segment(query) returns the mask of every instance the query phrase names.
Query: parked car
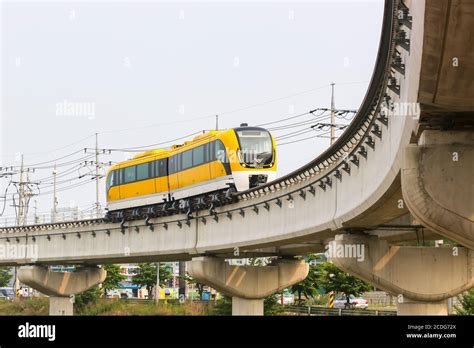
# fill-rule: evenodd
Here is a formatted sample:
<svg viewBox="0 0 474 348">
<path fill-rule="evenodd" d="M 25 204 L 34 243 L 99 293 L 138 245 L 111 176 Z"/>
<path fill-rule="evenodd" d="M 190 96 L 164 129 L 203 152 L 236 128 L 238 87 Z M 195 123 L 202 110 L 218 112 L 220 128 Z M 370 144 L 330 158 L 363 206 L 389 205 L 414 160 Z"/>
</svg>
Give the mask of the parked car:
<svg viewBox="0 0 474 348">
<path fill-rule="evenodd" d="M 346 296 L 341 296 L 337 297 L 334 301 L 334 308 L 348 308 L 367 309 L 368 307 L 368 300 L 365 299 L 360 297 L 355 297 L 354 295 L 350 295 L 349 298 L 349 305 L 347 304 L 347 300 Z"/>
<path fill-rule="evenodd" d="M 107 293 L 107 297 L 110 298 L 121 298 L 121 295 L 119 291 L 114 289 L 113 290 L 109 290 Z"/>
<path fill-rule="evenodd" d="M 0 301 L 10 301 L 11 299 L 7 297 L 2 293 L 0 293 Z"/>
<path fill-rule="evenodd" d="M 279 304 L 286 305 L 294 304 L 294 294 L 290 293 L 290 292 L 286 290 L 282 293 L 284 294 L 277 294 L 275 295 L 277 300 Z"/>
<path fill-rule="evenodd" d="M 13 300 L 15 296 L 13 288 L 0 288 L 0 297 L 2 294 L 4 298 L 8 300 Z"/>
</svg>

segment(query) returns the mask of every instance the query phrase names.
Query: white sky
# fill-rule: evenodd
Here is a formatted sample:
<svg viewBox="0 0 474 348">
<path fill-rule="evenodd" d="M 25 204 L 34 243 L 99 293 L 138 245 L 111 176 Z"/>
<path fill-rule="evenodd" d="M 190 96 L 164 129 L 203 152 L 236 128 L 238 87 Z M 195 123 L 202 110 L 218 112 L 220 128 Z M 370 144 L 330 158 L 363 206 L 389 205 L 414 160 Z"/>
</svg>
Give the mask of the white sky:
<svg viewBox="0 0 474 348">
<path fill-rule="evenodd" d="M 378 47 L 384 1 L 327 1 L 297 2 L 179 2 L 149 1 L 138 3 L 133 1 L 81 2 L 2 2 L 0 6 L 1 83 L 0 87 L 1 119 L 0 163 L 4 166 L 18 164 L 18 153 L 24 153 L 26 165 L 52 160 L 82 148 L 94 146 L 93 133 L 99 132 L 99 148 L 125 148 L 163 142 L 215 126 L 214 114 L 220 114 L 219 128 L 235 127 L 241 123 L 260 124 L 305 112 L 318 107 L 330 107 L 330 82 L 336 82 L 336 107 L 350 109 L 359 108 L 371 76 Z M 329 139 L 315 138 L 277 148 L 279 160 L 279 175 L 285 174 L 308 162 L 327 147 Z M 91 183 L 58 193 L 60 207 L 75 205 L 86 207 L 95 202 L 95 186 L 90 177 L 76 178 L 88 170 L 84 168 L 62 178 L 74 180 L 58 186 L 65 187 L 80 181 Z M 43 180 L 41 195 L 31 198 L 30 213 L 36 199 L 39 213 L 52 208 L 50 180 Z M 93 115 L 61 115 L 56 107 L 64 101 L 92 106 Z M 30 175 L 32 180 L 51 176 L 52 168 L 45 168 Z M 100 157 L 104 161 L 125 159 L 123 152 Z M 80 154 L 56 161 L 62 163 L 77 160 L 85 155 Z M 8 200 L 4 216 L 15 216 Z M 0 182 L 3 194 L 10 178 L 2 178 Z M 299 129 L 295 128 L 273 133 L 279 135 Z M 59 174 L 71 167 L 65 166 L 58 169 Z M 104 202 L 104 188 L 101 182 L 101 198 Z M 305 138 L 310 133 L 287 140 Z M 10 186 L 7 198 L 15 191 Z M 0 214 L 4 204 L 0 199 Z"/>
</svg>

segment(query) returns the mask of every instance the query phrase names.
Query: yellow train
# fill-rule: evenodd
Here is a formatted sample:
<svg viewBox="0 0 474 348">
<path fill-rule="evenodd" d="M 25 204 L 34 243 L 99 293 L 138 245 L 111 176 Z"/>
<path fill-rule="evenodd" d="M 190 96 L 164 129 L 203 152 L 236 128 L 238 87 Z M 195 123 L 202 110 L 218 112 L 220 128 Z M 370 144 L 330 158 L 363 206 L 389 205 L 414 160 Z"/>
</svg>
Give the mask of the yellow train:
<svg viewBox="0 0 474 348">
<path fill-rule="evenodd" d="M 276 143 L 270 132 L 264 128 L 252 127 L 243 124 L 239 127 L 226 130 L 210 131 L 197 136 L 181 145 L 174 145 L 169 149 L 158 149 L 141 153 L 129 160 L 117 164 L 108 169 L 106 181 L 106 190 L 108 217 L 116 220 L 130 218 L 130 216 L 156 216 L 157 212 L 188 211 L 194 207 L 208 204 L 209 200 L 221 199 L 223 194 L 227 198 L 235 191 L 243 191 L 275 179 L 276 175 Z"/>
</svg>

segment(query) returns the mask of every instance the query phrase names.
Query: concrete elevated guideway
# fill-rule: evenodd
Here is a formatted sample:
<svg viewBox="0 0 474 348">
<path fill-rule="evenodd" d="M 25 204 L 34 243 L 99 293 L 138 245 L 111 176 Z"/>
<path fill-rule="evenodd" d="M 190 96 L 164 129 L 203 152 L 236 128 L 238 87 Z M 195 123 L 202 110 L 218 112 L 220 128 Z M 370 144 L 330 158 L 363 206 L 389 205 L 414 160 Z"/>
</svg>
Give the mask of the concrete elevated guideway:
<svg viewBox="0 0 474 348">
<path fill-rule="evenodd" d="M 176 260 L 188 260 L 200 256 L 214 257 L 195 262 L 214 264 L 214 272 L 200 272 L 212 266 L 190 266 L 190 273 L 210 284 L 219 284 L 221 290 L 242 299 L 241 295 L 225 280 L 228 274 L 221 258 L 275 255 L 288 257 L 320 251 L 339 234 L 378 235 L 380 243 L 396 239 L 396 232 L 387 233 L 379 227 L 410 213 L 435 235 L 444 236 L 470 249 L 474 248 L 472 165 L 474 161 L 473 140 L 474 61 L 471 44 L 461 44 L 474 38 L 474 3 L 467 1 L 397 1 L 387 0 L 378 57 L 371 83 L 357 115 L 346 131 L 328 150 L 302 168 L 262 187 L 238 194 L 236 203 L 227 204 L 212 211 L 202 210 L 191 219 L 178 215 L 128 222 L 123 225 L 107 223 L 101 220 L 0 229 L 0 247 L 28 245 L 26 257 L 7 257 L 0 260 L 0 265 L 64 264 L 68 263 L 92 265 L 107 263 Z M 402 294 L 409 300 L 431 303 L 434 299 L 417 297 L 416 290 L 378 284 L 377 277 L 361 276 L 366 280 L 397 295 Z M 422 306 L 405 302 L 405 309 L 399 313 L 433 313 Z M 443 288 L 442 293 L 451 295 L 463 289 L 458 279 L 451 288 Z M 259 270 L 242 272 L 242 284 L 250 281 Z M 248 298 L 257 299 L 264 292 L 249 289 Z M 294 274 L 304 274 L 304 265 L 292 267 Z M 471 264 L 466 263 L 465 275 L 474 274 Z M 351 267 L 349 272 L 360 275 L 359 268 Z M 247 306 L 237 298 L 236 307 Z M 279 290 L 279 282 L 274 282 L 273 291 Z M 255 314 L 261 313 L 257 304 L 253 310 Z M 400 235 L 410 239 L 406 232 L 400 231 Z M 433 254 L 444 252 L 438 248 Z M 413 272 L 428 271 L 417 268 Z M 415 252 L 412 261 L 417 262 Z M 300 278 L 288 276 L 295 281 Z M 419 104 L 421 113 L 416 112 Z M 243 313 L 236 308 L 235 313 Z"/>
</svg>

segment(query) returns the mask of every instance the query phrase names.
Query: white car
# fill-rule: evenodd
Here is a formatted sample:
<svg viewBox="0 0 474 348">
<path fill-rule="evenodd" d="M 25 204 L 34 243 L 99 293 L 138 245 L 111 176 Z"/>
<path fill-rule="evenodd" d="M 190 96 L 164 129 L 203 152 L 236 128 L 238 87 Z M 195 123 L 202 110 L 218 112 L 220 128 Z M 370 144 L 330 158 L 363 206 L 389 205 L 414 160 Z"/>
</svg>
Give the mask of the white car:
<svg viewBox="0 0 474 348">
<path fill-rule="evenodd" d="M 284 292 L 282 296 L 282 294 L 276 294 L 275 296 L 279 304 L 285 305 L 289 305 L 294 304 L 295 300 L 295 299 L 294 295 L 288 292 Z"/>
<path fill-rule="evenodd" d="M 112 289 L 114 290 L 109 290 L 107 293 L 107 297 L 110 298 L 121 298 L 121 294 L 118 290 Z"/>
<path fill-rule="evenodd" d="M 366 309 L 368 308 L 368 300 L 365 299 L 360 297 L 355 297 L 354 295 L 350 295 L 349 298 L 349 308 Z M 334 308 L 347 308 L 347 300 L 346 296 L 340 296 L 335 299 L 334 304 Z"/>
</svg>

